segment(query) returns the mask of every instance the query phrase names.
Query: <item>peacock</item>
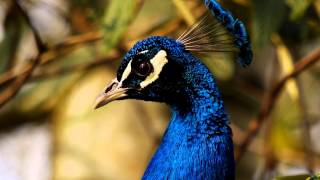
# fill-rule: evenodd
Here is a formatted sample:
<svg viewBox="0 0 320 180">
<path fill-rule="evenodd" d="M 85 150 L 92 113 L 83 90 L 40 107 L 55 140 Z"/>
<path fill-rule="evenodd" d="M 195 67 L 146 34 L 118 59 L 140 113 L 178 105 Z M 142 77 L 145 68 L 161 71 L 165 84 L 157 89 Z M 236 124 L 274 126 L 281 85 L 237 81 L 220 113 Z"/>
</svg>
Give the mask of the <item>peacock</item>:
<svg viewBox="0 0 320 180">
<path fill-rule="evenodd" d="M 150 161 L 141 179 L 235 179 L 235 166 L 232 134 L 229 124 L 229 120 L 224 107 L 224 103 L 219 92 L 215 78 L 206 66 L 197 56 L 202 53 L 234 53 L 237 60 L 244 67 L 249 65 L 252 60 L 252 53 L 250 41 L 244 23 L 233 17 L 231 13 L 214 0 L 203 0 L 208 10 L 205 16 L 177 39 L 160 36 L 153 36 L 138 42 L 127 52 L 118 69 L 116 77 L 97 98 L 95 108 L 101 107 L 114 100 L 134 99 L 161 102 L 170 105 L 172 116 L 159 147 Z"/>
</svg>

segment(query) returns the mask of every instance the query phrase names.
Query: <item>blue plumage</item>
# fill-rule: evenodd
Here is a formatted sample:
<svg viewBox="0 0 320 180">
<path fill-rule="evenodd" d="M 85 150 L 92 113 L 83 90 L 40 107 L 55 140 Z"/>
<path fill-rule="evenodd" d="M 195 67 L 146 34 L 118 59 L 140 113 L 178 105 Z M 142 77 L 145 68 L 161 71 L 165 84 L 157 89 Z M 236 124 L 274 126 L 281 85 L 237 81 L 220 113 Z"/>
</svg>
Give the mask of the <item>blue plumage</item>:
<svg viewBox="0 0 320 180">
<path fill-rule="evenodd" d="M 98 108 L 114 100 L 133 99 L 161 102 L 168 104 L 171 108 L 172 112 L 172 117 L 158 149 L 149 164 L 142 179 L 235 179 L 235 168 L 233 152 L 232 134 L 229 126 L 229 121 L 225 111 L 223 102 L 214 77 L 203 63 L 191 53 L 195 44 L 190 45 L 191 41 L 184 41 L 188 34 L 177 40 L 166 37 L 154 36 L 141 41 L 135 44 L 133 48 L 128 51 L 120 65 L 116 77 L 98 98 L 96 108 Z M 229 31 L 236 36 L 235 41 L 224 40 L 223 42 L 234 43 L 240 49 L 239 56 L 241 64 L 246 65 L 250 63 L 252 56 L 249 43 L 248 38 L 242 23 L 234 18 L 218 4 L 212 0 L 206 2 L 207 6 L 213 11 L 217 18 L 226 28 Z M 224 48 L 222 52 L 232 46 L 210 46 L 209 50 L 220 48 Z M 204 42 L 216 42 L 211 41 L 201 41 Z M 196 33 L 192 32 L 188 35 Z"/>
<path fill-rule="evenodd" d="M 229 122 L 224 110 L 224 106 L 214 78 L 205 65 L 190 53 L 185 51 L 182 45 L 178 43 L 174 40 L 163 37 L 152 37 L 139 43 L 133 47 L 133 51 L 138 51 L 144 49 L 149 49 L 156 45 L 156 46 L 166 50 L 173 66 L 168 65 L 159 80 L 155 82 L 151 88 L 144 92 L 145 96 L 136 98 L 146 100 L 159 101 L 167 103 L 171 106 L 173 114 L 160 146 L 150 163 L 142 179 L 178 179 L 182 178 L 195 179 L 234 179 L 234 171 L 233 148 L 231 136 L 231 131 L 228 125 Z M 174 64 L 184 65 L 182 69 L 175 68 Z M 179 81 L 173 80 L 172 76 L 176 76 Z"/>
<path fill-rule="evenodd" d="M 247 66 L 251 63 L 253 55 L 251 45 L 248 34 L 246 30 L 245 26 L 242 21 L 233 17 L 231 13 L 223 8 L 221 5 L 214 0 L 205 0 L 205 4 L 212 14 L 216 17 L 218 21 L 220 21 L 229 32 L 234 35 L 235 39 L 236 46 L 239 48 L 238 58 L 238 62 L 243 66 Z"/>
</svg>

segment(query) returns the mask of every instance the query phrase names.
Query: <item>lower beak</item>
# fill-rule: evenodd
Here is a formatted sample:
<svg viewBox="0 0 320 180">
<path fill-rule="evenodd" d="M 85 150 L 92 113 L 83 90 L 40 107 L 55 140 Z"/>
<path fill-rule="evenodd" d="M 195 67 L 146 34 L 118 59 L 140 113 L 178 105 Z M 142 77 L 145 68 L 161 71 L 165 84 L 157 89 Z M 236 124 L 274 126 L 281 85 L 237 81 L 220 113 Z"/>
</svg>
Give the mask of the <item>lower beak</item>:
<svg viewBox="0 0 320 180">
<path fill-rule="evenodd" d="M 121 85 L 122 84 L 115 78 L 105 89 L 97 98 L 94 107 L 94 109 L 97 109 L 115 100 L 117 100 L 124 97 L 125 97 L 129 96 L 126 94 L 127 90 L 126 88 L 122 88 Z"/>
</svg>

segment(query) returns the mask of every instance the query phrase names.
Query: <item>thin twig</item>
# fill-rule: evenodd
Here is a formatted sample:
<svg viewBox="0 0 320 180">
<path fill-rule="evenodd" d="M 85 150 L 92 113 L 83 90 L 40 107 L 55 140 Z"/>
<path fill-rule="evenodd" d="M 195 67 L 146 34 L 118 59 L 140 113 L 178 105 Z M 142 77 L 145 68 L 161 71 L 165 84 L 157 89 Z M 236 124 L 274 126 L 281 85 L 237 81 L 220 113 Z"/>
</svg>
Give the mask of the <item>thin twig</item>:
<svg viewBox="0 0 320 180">
<path fill-rule="evenodd" d="M 31 82 L 45 79 L 52 78 L 75 72 L 83 71 L 87 71 L 96 67 L 98 67 L 102 65 L 106 65 L 110 64 L 116 60 L 120 59 L 120 55 L 116 55 L 118 56 L 110 56 L 97 58 L 97 59 L 85 64 L 81 64 L 73 66 L 63 68 L 59 69 L 49 70 L 46 69 L 43 71 L 38 72 L 33 75 L 30 80 Z"/>
<path fill-rule="evenodd" d="M 318 48 L 303 58 L 295 64 L 294 69 L 294 70 L 279 81 L 271 91 L 267 94 L 266 98 L 262 103 L 262 105 L 257 117 L 250 122 L 248 132 L 245 139 L 239 147 L 238 151 L 236 153 L 236 160 L 239 161 L 242 157 L 245 152 L 246 152 L 248 146 L 260 130 L 265 121 L 270 114 L 279 95 L 284 86 L 288 80 L 297 76 L 305 70 L 310 67 L 314 64 L 319 60 L 320 60 L 320 48 Z"/>
<path fill-rule="evenodd" d="M 302 150 L 298 150 L 298 149 L 294 150 L 289 148 L 286 148 L 281 150 L 281 151 L 274 154 L 279 161 L 280 162 L 287 164 L 293 164 L 291 165 L 298 164 L 303 164 L 304 162 L 304 153 Z M 258 138 L 254 138 L 252 143 L 248 146 L 248 151 L 256 155 L 261 157 L 265 155 L 262 139 Z M 235 145 L 240 145 L 243 141 L 245 137 L 245 132 L 235 124 L 231 124 L 232 131 L 234 135 L 233 136 L 233 140 Z M 320 165 L 320 155 L 314 152 L 314 156 L 313 163 L 315 169 L 319 169 Z"/>
<path fill-rule="evenodd" d="M 314 169 L 315 165 L 314 161 L 315 157 L 315 153 L 313 149 L 311 137 L 311 127 L 308 114 L 307 111 L 307 105 L 305 101 L 306 101 L 304 95 L 306 94 L 303 92 L 303 88 L 301 87 L 301 83 L 300 81 L 296 81 L 298 82 L 298 88 L 301 95 L 300 96 L 299 103 L 302 115 L 301 118 L 301 139 L 303 143 L 304 148 L 304 155 L 306 167 L 309 173 L 312 174 L 314 173 Z"/>
<path fill-rule="evenodd" d="M 32 30 L 34 35 L 35 40 L 38 51 L 38 55 L 33 59 L 31 60 L 31 64 L 28 65 L 28 70 L 16 79 L 16 81 L 9 87 L 0 94 L 0 108 L 4 105 L 17 94 L 23 85 L 29 78 L 36 67 L 39 64 L 40 60 L 40 54 L 41 54 L 47 50 L 47 47 L 42 43 L 41 38 L 39 33 L 34 27 L 31 22 L 31 20 L 27 14 L 21 6 L 18 1 L 14 1 L 14 4 L 20 12 L 25 19 L 27 23 Z"/>
<path fill-rule="evenodd" d="M 274 122 L 272 118 L 269 118 L 269 120 L 266 120 L 264 131 L 262 148 L 263 146 L 263 156 L 262 156 L 264 161 L 262 162 L 263 164 L 261 167 L 260 175 L 255 179 L 272 179 L 272 175 L 271 175 L 275 168 L 278 162 L 274 149 L 271 142 L 270 141 L 272 138 L 272 133 L 274 126 Z M 280 61 L 280 58 L 278 58 L 274 57 L 269 64 L 269 74 L 274 74 L 276 73 L 278 69 L 278 65 L 277 60 Z M 268 80 L 267 81 L 267 92 L 277 83 L 276 81 L 276 77 L 274 76 L 269 76 Z"/>
<path fill-rule="evenodd" d="M 64 48 L 70 46 L 78 45 L 84 43 L 97 42 L 95 41 L 101 40 L 103 36 L 102 32 L 98 31 L 94 31 L 90 32 L 87 32 L 82 34 L 69 37 L 67 40 L 60 43 L 53 48 L 54 49 Z"/>
<path fill-rule="evenodd" d="M 66 47 L 68 49 L 72 48 L 72 50 L 73 50 L 75 46 L 85 43 L 88 43 L 95 42 L 102 39 L 102 33 L 98 31 L 93 31 L 95 32 L 90 32 L 82 34 L 69 37 L 68 39 L 63 42 L 58 44 L 55 46 L 44 52 L 39 54 L 40 62 L 39 62 L 42 66 L 42 64 L 46 64 L 61 55 L 65 53 L 61 52 L 62 51 L 66 51 Z M 4 86 L 9 83 L 10 83 L 20 76 L 24 76 L 28 71 L 30 71 L 31 66 L 25 66 L 20 72 L 16 73 L 15 74 L 14 70 L 10 70 L 3 74 L 0 78 L 0 87 Z"/>
<path fill-rule="evenodd" d="M 49 62 L 53 59 L 57 59 L 55 58 L 60 55 L 60 51 L 65 51 L 67 47 L 68 48 L 73 48 L 78 45 L 80 45 L 84 43 L 88 43 L 95 42 L 102 39 L 103 35 L 103 33 L 99 31 L 92 31 L 94 32 L 89 32 L 69 37 L 68 39 L 58 44 L 51 48 L 47 51 L 40 53 L 39 54 L 40 62 L 41 64 L 45 64 Z M 14 70 L 10 70 L 3 74 L 0 78 L 0 87 L 4 86 L 11 82 L 16 80 L 19 76 L 24 76 L 31 70 L 31 66 L 25 66 L 20 72 L 16 73 L 15 74 Z M 140 0 L 137 2 L 137 6 L 135 10 L 135 14 L 138 14 L 142 8 L 143 4 L 144 4 L 144 0 Z M 37 39 L 40 40 L 40 38 Z"/>
</svg>

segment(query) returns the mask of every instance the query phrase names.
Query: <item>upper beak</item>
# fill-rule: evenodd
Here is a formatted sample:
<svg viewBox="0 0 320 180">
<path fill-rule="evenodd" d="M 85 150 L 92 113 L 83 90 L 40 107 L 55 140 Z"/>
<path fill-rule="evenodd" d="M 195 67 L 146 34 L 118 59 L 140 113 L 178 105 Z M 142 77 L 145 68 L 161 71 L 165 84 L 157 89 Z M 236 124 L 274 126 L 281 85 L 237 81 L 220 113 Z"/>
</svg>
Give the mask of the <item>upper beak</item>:
<svg viewBox="0 0 320 180">
<path fill-rule="evenodd" d="M 94 107 L 94 109 L 97 109 L 115 100 L 128 96 L 126 93 L 127 91 L 127 89 L 121 87 L 121 83 L 115 78 L 105 89 L 97 98 Z"/>
</svg>

